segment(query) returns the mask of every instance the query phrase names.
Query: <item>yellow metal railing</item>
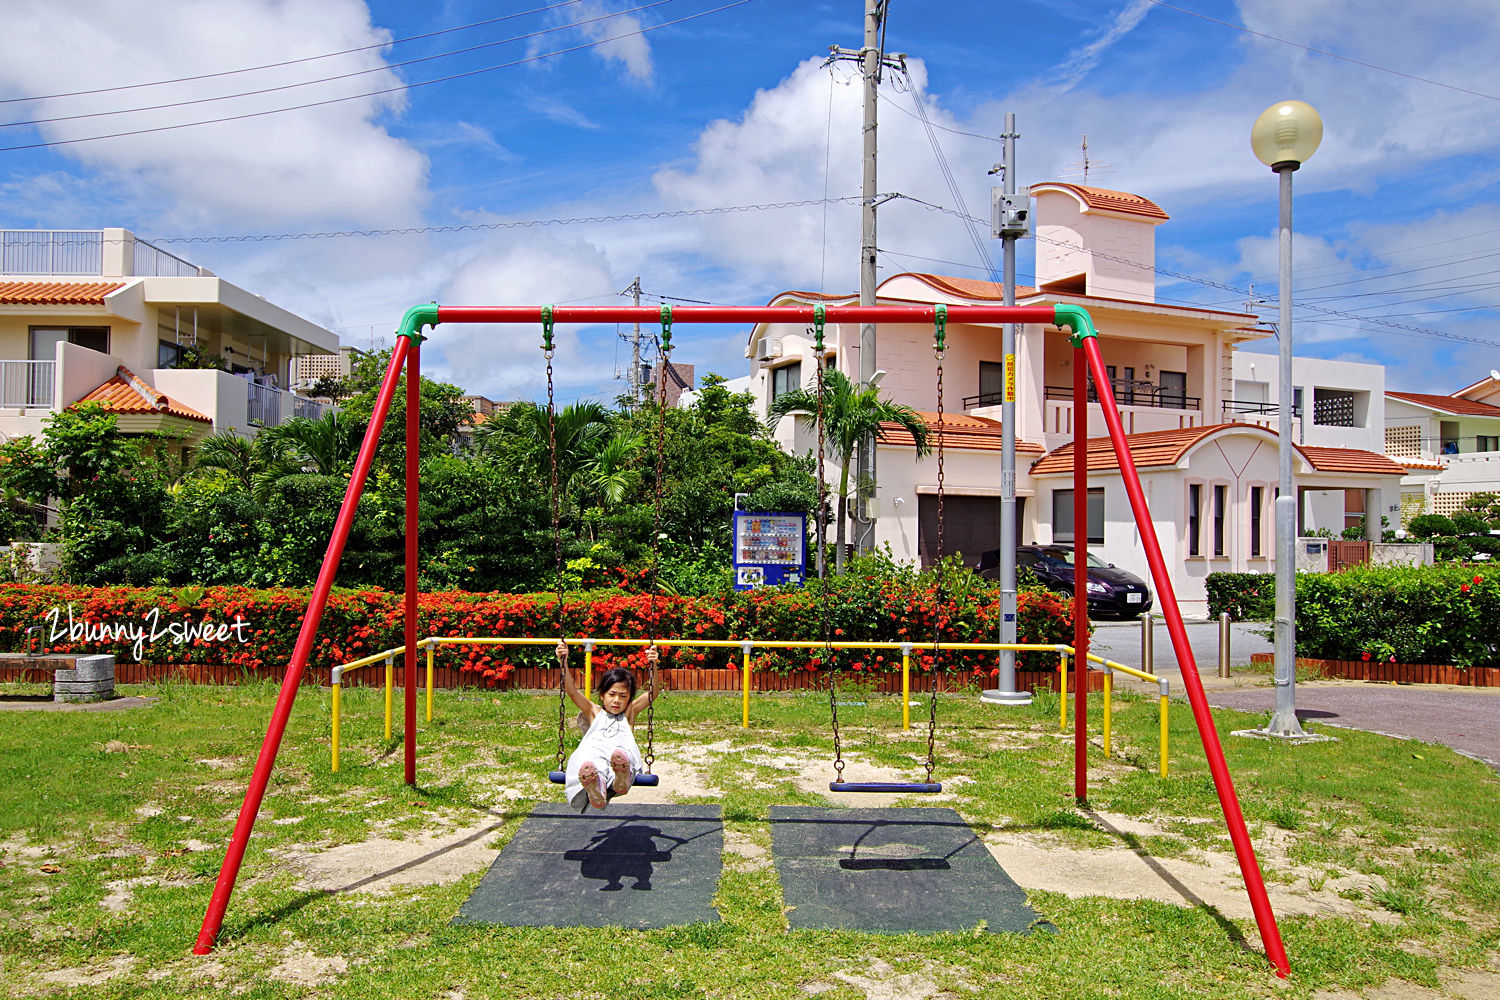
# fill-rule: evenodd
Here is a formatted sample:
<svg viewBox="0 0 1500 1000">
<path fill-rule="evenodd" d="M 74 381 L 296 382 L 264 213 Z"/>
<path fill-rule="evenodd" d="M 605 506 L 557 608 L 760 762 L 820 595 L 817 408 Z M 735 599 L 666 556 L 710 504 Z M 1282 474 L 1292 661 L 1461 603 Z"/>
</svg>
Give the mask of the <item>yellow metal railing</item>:
<svg viewBox="0 0 1500 1000">
<path fill-rule="evenodd" d="M 912 642 L 890 642 L 767 640 L 656 639 L 656 646 L 668 647 L 734 648 L 741 653 L 742 728 L 750 726 L 751 658 L 754 649 L 776 649 L 899 650 L 902 654 L 902 729 L 910 729 L 910 664 L 912 651 L 922 649 L 962 651 L 1025 651 L 1050 652 L 1058 655 L 1059 731 L 1067 729 L 1068 668 L 1075 651 L 1071 645 L 1023 643 L 1015 644 L 957 642 L 932 645 Z M 556 646 L 559 641 L 584 648 L 584 691 L 592 688 L 593 653 L 597 647 L 645 647 L 653 642 L 646 639 L 527 637 L 446 637 L 426 637 L 417 644 L 426 651 L 426 719 L 433 718 L 433 678 L 435 649 L 441 645 Z M 332 771 L 339 769 L 341 710 L 340 688 L 343 675 L 378 662 L 385 661 L 384 734 L 388 741 L 392 736 L 394 663 L 406 649 L 402 645 L 332 669 Z M 1160 772 L 1165 777 L 1168 767 L 1168 681 L 1153 675 L 1089 653 L 1088 662 L 1098 664 L 1104 675 L 1103 745 L 1106 757 L 1112 756 L 1112 675 L 1115 670 L 1158 685 L 1160 694 Z"/>
</svg>

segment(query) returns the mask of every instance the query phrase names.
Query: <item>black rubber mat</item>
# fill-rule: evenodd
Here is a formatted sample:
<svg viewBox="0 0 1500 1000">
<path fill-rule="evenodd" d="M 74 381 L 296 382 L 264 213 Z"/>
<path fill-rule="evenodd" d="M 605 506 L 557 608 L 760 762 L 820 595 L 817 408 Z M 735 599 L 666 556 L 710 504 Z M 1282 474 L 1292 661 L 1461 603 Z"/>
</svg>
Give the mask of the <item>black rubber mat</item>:
<svg viewBox="0 0 1500 1000">
<path fill-rule="evenodd" d="M 691 805 L 613 806 L 606 811 L 581 814 L 562 803 L 537 805 L 456 915 L 454 923 L 486 923 L 510 926 L 612 926 L 650 928 L 719 921 L 712 903 L 721 871 L 723 838 L 721 811 L 717 806 Z"/>
<path fill-rule="evenodd" d="M 1027 933 L 1041 918 L 1028 904 L 1024 892 L 1002 869 L 959 814 L 948 808 L 884 808 L 836 809 L 813 807 L 772 806 L 770 813 L 773 855 L 792 929 L 842 929 L 884 933 L 964 931 L 983 925 L 988 931 Z"/>
</svg>

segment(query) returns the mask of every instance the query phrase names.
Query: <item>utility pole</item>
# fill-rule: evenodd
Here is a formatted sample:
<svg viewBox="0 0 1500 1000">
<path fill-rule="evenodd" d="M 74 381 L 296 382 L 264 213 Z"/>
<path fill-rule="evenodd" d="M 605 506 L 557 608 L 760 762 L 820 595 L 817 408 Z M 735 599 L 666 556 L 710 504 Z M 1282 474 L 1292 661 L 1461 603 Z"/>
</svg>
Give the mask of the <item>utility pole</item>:
<svg viewBox="0 0 1500 1000">
<path fill-rule="evenodd" d="M 1001 612 L 1000 642 L 1014 644 L 1017 640 L 1016 531 L 1016 429 L 1015 424 L 1017 324 L 1007 323 L 1002 326 L 1003 373 L 1000 564 Z M 1003 250 L 1003 305 L 1015 306 L 1016 258 L 1016 240 L 1030 235 L 1030 194 L 1017 194 L 1016 187 L 1015 142 L 1018 137 L 1014 113 L 1007 113 L 1002 141 L 1003 161 L 998 169 L 1002 176 L 1002 187 L 992 190 L 992 235 L 1001 239 Z M 1002 704 L 1025 705 L 1031 702 L 1030 693 L 1016 690 L 1014 650 L 1001 650 L 998 689 L 982 691 L 981 700 Z"/>
<path fill-rule="evenodd" d="M 864 81 L 863 109 L 862 206 L 860 279 L 860 306 L 875 305 L 876 289 L 876 210 L 880 201 L 876 194 L 877 172 L 877 114 L 878 88 L 884 66 L 899 67 L 903 59 L 886 60 L 883 51 L 883 36 L 888 0 L 865 0 L 863 48 L 855 51 L 832 45 L 830 59 L 859 61 Z M 868 516 L 867 500 L 874 496 L 876 480 L 876 454 L 874 435 L 860 441 L 857 452 L 856 505 L 857 515 L 854 519 L 854 542 L 857 552 L 868 552 L 874 549 L 874 519 Z M 873 323 L 861 324 L 859 346 L 859 383 L 868 386 L 876 371 L 876 329 Z"/>
<path fill-rule="evenodd" d="M 641 397 L 641 372 L 640 343 L 641 333 L 639 321 L 635 321 L 631 340 L 632 352 L 630 367 L 627 380 L 628 390 L 633 402 L 639 404 Z M 632 294 L 633 305 L 639 307 L 641 291 L 640 277 L 636 276 L 632 284 L 624 292 Z"/>
</svg>

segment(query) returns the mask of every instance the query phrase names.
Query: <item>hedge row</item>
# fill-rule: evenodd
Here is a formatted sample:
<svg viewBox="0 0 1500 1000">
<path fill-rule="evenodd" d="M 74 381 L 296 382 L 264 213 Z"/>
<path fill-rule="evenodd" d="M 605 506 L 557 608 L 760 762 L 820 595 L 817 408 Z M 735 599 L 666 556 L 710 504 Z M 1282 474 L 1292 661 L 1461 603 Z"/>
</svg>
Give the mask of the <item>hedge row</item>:
<svg viewBox="0 0 1500 1000">
<path fill-rule="evenodd" d="M 544 637 L 558 635 L 627 638 L 810 640 L 913 642 L 919 646 L 913 660 L 923 670 L 934 668 L 934 658 L 919 647 L 934 640 L 935 626 L 948 641 L 994 641 L 1000 617 L 998 589 L 968 587 L 941 599 L 932 585 L 866 577 L 836 582 L 824 600 L 816 585 L 799 591 L 751 591 L 703 598 L 616 592 L 564 595 L 560 619 L 555 595 L 447 592 L 419 595 L 418 636 Z M 39 627 L 49 650 L 58 653 L 112 653 L 123 662 L 222 663 L 250 668 L 273 667 L 289 662 L 309 598 L 308 590 L 253 590 L 241 588 L 92 588 L 72 586 L 0 585 L 0 648 L 22 651 L 28 629 Z M 402 595 L 378 590 L 334 591 L 322 618 L 309 665 L 330 668 L 402 644 Z M 520 665 L 542 666 L 553 661 L 545 647 L 440 646 L 437 662 L 499 681 Z M 1018 635 L 1029 643 L 1071 642 L 1071 603 L 1049 593 L 1025 591 L 1018 595 Z M 754 667 L 779 671 L 826 668 L 834 663 L 820 649 L 755 652 Z M 738 664 L 738 650 L 680 647 L 662 650 L 662 666 L 715 668 Z M 853 651 L 837 653 L 837 663 L 849 670 L 876 673 L 900 668 L 900 653 Z M 953 654 L 941 658 L 940 669 L 986 674 L 994 671 L 994 654 Z M 593 659 L 596 667 L 644 665 L 644 652 L 599 650 Z M 1052 659 L 1020 655 L 1020 666 L 1051 666 Z"/>
<path fill-rule="evenodd" d="M 1297 655 L 1305 657 L 1490 667 L 1500 667 L 1500 574 L 1489 575 L 1461 565 L 1440 565 L 1428 567 L 1360 566 L 1338 573 L 1297 574 L 1296 582 Z M 1270 574 L 1211 574 L 1207 579 L 1211 614 L 1228 611 L 1236 618 L 1274 618 L 1274 576 Z"/>
</svg>

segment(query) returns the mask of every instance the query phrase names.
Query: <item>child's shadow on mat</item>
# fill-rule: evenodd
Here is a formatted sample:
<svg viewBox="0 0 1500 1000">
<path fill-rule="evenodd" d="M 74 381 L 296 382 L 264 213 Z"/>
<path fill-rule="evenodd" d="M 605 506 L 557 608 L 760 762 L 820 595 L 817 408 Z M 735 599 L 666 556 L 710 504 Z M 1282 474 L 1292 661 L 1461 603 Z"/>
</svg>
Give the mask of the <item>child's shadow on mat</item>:
<svg viewBox="0 0 1500 1000">
<path fill-rule="evenodd" d="M 633 879 L 632 889 L 650 891 L 654 864 L 668 862 L 672 859 L 672 850 L 660 851 L 654 841 L 658 838 L 674 842 L 673 847 L 687 843 L 689 838 L 680 838 L 662 833 L 658 828 L 641 825 L 622 825 L 594 835 L 586 848 L 568 851 L 563 854 L 564 860 L 581 862 L 580 873 L 583 878 L 605 881 L 599 891 L 618 891 L 624 888 L 624 879 Z"/>
</svg>

